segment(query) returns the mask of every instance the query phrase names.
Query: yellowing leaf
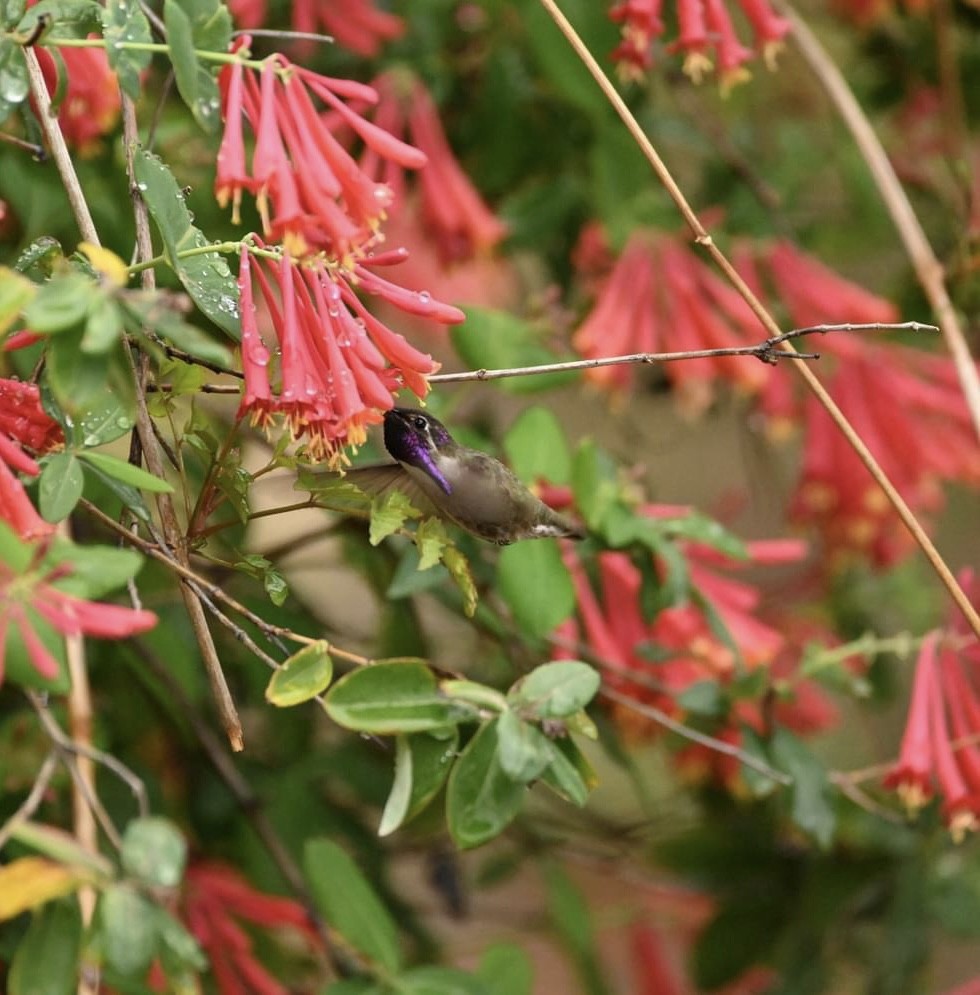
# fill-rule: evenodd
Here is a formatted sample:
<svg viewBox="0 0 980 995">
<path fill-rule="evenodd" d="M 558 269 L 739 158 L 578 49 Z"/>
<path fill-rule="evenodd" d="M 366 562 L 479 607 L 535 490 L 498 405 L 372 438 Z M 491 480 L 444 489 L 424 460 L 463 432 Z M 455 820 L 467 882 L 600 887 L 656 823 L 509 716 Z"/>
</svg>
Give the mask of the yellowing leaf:
<svg viewBox="0 0 980 995">
<path fill-rule="evenodd" d="M 73 892 L 84 879 L 77 870 L 41 857 L 22 857 L 0 868 L 0 921 L 4 921 L 51 900 Z"/>
<path fill-rule="evenodd" d="M 128 281 L 128 268 L 125 262 L 114 253 L 107 249 L 83 241 L 78 247 L 88 259 L 96 271 L 105 278 L 105 282 L 114 287 L 124 287 Z"/>
</svg>

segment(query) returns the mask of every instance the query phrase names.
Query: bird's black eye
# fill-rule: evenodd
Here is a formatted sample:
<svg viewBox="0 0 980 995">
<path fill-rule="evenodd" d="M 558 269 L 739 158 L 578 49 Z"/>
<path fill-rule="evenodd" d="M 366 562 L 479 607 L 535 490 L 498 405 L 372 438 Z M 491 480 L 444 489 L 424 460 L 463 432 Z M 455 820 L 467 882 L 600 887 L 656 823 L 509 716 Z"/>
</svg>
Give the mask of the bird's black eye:
<svg viewBox="0 0 980 995">
<path fill-rule="evenodd" d="M 424 430 L 427 426 L 427 421 L 425 417 L 419 415 L 413 418 L 413 424 L 416 428 L 420 430 Z"/>
</svg>

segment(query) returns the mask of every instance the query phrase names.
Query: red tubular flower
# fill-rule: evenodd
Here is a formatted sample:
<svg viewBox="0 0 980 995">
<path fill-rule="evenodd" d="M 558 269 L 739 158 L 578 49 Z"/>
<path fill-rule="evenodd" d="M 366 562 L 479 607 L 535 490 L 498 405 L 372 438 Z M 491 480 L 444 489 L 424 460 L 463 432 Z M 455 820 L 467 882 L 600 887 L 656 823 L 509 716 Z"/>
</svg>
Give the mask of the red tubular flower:
<svg viewBox="0 0 980 995">
<path fill-rule="evenodd" d="M 674 716 L 683 714 L 678 698 L 694 684 L 705 681 L 728 681 L 735 671 L 732 650 L 717 637 L 703 608 L 691 603 L 664 608 L 648 623 L 640 611 L 641 572 L 625 553 L 603 551 L 598 558 L 598 583 L 594 589 L 571 544 L 565 545 L 563 556 L 575 589 L 582 636 L 597 659 L 606 666 L 605 684 L 640 702 L 651 704 Z M 693 586 L 703 595 L 726 626 L 747 667 L 771 666 L 786 643 L 783 634 L 759 619 L 760 591 L 747 583 L 722 574 L 741 565 L 706 547 L 687 542 L 684 547 Z M 806 545 L 796 540 L 782 540 L 748 545 L 749 564 L 796 562 L 805 555 Z M 627 707 L 614 707 L 617 720 L 646 736 L 657 729 Z M 573 621 L 556 634 L 555 642 L 562 656 L 575 656 L 578 628 Z M 724 726 L 720 732 L 737 742 L 740 734 L 734 726 Z M 735 779 L 737 762 L 725 770 L 725 781 Z M 664 509 L 651 507 L 645 510 L 652 516 L 661 517 Z M 748 721 L 752 716 L 739 713 L 738 718 Z"/>
<path fill-rule="evenodd" d="M 113 129 L 119 117 L 121 106 L 120 92 L 114 72 L 110 69 L 107 57 L 103 49 L 69 48 L 57 48 L 65 67 L 66 81 L 64 94 L 57 112 L 60 126 L 67 143 L 73 146 L 84 156 L 96 151 L 101 138 Z M 53 96 L 58 88 L 56 61 L 43 47 L 37 46 L 36 51 L 49 94 Z"/>
<path fill-rule="evenodd" d="M 737 347 L 759 342 L 761 327 L 739 295 L 725 285 L 685 247 L 673 239 L 642 233 L 633 234 L 597 295 L 595 305 L 573 336 L 573 345 L 586 359 L 660 350 L 683 351 Z M 728 379 L 751 394 L 762 389 L 771 371 L 752 359 L 725 356 L 664 364 L 664 373 L 680 390 L 684 409 L 697 413 L 710 403 L 715 379 Z M 632 383 L 633 367 L 621 366 L 592 369 L 585 376 L 597 383 L 622 388 Z"/>
<path fill-rule="evenodd" d="M 369 313 L 352 287 L 381 296 L 397 308 L 441 322 L 459 322 L 463 312 L 433 300 L 426 294 L 413 294 L 379 277 L 366 265 L 356 264 L 351 278 L 321 262 L 303 266 L 284 256 L 277 262 L 252 255 L 243 248 L 239 276 L 242 305 L 242 351 L 245 385 L 238 416 L 250 415 L 254 421 L 266 425 L 276 413 L 285 417 L 294 438 L 307 437 L 311 457 L 339 463 L 343 446 L 363 443 L 367 425 L 380 422 L 384 411 L 393 406 L 393 394 L 404 384 L 421 397 L 428 391 L 426 377 L 437 370 L 439 365 Z M 264 305 L 269 314 L 279 351 L 279 383 L 274 391 L 269 371 L 270 353 L 258 329 L 252 278 L 253 265 Z"/>
<path fill-rule="evenodd" d="M 207 954 L 218 990 L 223 995 L 242 995 L 246 992 L 258 995 L 288 995 L 288 989 L 275 979 L 256 959 L 250 938 L 237 922 L 242 920 L 267 929 L 289 929 L 300 933 L 310 946 L 319 947 L 319 938 L 306 912 L 297 901 L 256 891 L 234 868 L 215 862 L 192 864 L 186 872 L 179 913 Z"/>
<path fill-rule="evenodd" d="M 753 57 L 753 52 L 738 39 L 730 13 L 723 0 L 676 0 L 677 38 L 668 45 L 668 50 L 684 52 L 684 72 L 698 83 L 714 66 L 709 50 L 714 49 L 723 92 L 750 77 L 743 65 Z M 661 14 L 662 0 L 621 0 L 610 9 L 609 17 L 621 26 L 622 40 L 612 54 L 620 75 L 627 80 L 641 77 L 652 64 L 652 43 L 664 33 L 664 23 Z M 776 55 L 790 27 L 789 22 L 775 13 L 766 0 L 736 0 L 753 30 L 755 49 L 762 53 L 769 67 L 773 69 Z"/>
<path fill-rule="evenodd" d="M 445 134 L 433 99 L 421 81 L 400 70 L 387 72 L 372 82 L 384 101 L 378 119 L 393 133 L 406 137 L 426 156 L 426 166 L 420 172 L 418 181 L 420 210 L 423 227 L 435 245 L 443 266 L 488 254 L 507 235 L 507 226 L 494 215 L 456 160 Z M 362 160 L 362 167 L 377 180 L 382 180 L 398 192 L 400 199 L 404 200 L 404 178 L 394 164 L 384 164 L 370 150 Z"/>
<path fill-rule="evenodd" d="M 226 128 L 219 153 L 215 190 L 220 203 L 238 202 L 243 191 L 255 194 L 267 237 L 283 241 L 294 256 L 320 252 L 345 267 L 368 252 L 377 241 L 378 229 L 393 198 L 390 188 L 369 178 L 330 131 L 336 121 L 348 128 L 376 155 L 406 168 L 420 168 L 426 156 L 351 110 L 349 101 L 371 106 L 377 102 L 377 92 L 363 84 L 326 77 L 294 65 L 279 54 L 266 60 L 259 74 L 236 63 L 224 68 L 219 79 Z M 256 139 L 250 167 L 245 153 L 244 126 L 246 122 Z M 321 115 L 313 98 L 330 111 L 332 116 Z M 244 35 L 235 48 L 247 48 L 250 40 Z"/>
<path fill-rule="evenodd" d="M 676 968 L 669 961 L 664 950 L 661 936 L 653 926 L 646 922 L 638 921 L 630 929 L 630 943 L 635 982 L 632 990 L 638 995 L 684 995 L 686 989 L 680 982 L 675 972 Z"/>
<path fill-rule="evenodd" d="M 53 680 L 59 675 L 59 665 L 37 632 L 38 617 L 63 636 L 89 635 L 104 638 L 119 638 L 144 632 L 156 624 L 157 616 L 152 612 L 86 600 L 67 593 L 55 586 L 66 574 L 65 566 L 44 566 L 41 562 L 45 550 L 44 546 L 36 546 L 32 552 L 26 545 L 22 553 L 29 558 L 26 564 L 0 562 L 0 682 L 3 676 L 3 651 L 11 625 L 19 634 L 32 664 L 42 678 Z M 2 495 L 5 477 L 10 473 L 5 464 L 0 462 L 0 514 L 7 522 L 5 499 Z M 42 523 L 48 532 L 53 528 L 46 523 Z M 21 532 L 23 538 L 31 537 Z"/>
<path fill-rule="evenodd" d="M 914 813 L 936 793 L 943 799 L 943 816 L 955 841 L 960 842 L 966 833 L 980 829 L 980 747 L 972 740 L 980 723 L 980 696 L 976 687 L 980 673 L 980 646 L 973 637 L 963 646 L 962 621 L 953 613 L 950 620 L 951 639 L 939 631 L 929 632 L 923 640 L 917 660 L 906 725 L 897 762 L 884 780 L 885 787 L 895 788 L 906 807 Z M 971 574 L 966 573 L 959 579 L 975 602 L 980 592 Z"/>
<path fill-rule="evenodd" d="M 343 4 L 336 0 L 297 0 L 290 5 L 292 30 L 315 33 L 322 32 L 331 35 L 338 44 L 359 55 L 369 58 L 375 57 L 385 42 L 400 37 L 404 32 L 405 27 L 403 19 L 389 12 L 377 9 L 372 0 L 344 0 Z M 237 24 L 246 29 L 262 26 L 266 16 L 266 0 L 230 0 L 228 5 Z M 300 40 L 294 44 L 298 55 L 309 55 L 315 42 Z"/>
</svg>

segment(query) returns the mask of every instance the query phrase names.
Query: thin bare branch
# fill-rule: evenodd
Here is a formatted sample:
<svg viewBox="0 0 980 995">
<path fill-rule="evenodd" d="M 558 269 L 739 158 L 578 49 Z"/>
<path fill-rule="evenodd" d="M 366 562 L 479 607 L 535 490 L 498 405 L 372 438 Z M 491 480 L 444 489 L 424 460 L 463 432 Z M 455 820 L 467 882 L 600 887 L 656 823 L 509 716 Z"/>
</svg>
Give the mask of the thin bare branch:
<svg viewBox="0 0 980 995">
<path fill-rule="evenodd" d="M 58 763 L 58 755 L 56 751 L 52 750 L 45 759 L 35 779 L 30 792 L 24 801 L 0 828 L 0 850 L 6 844 L 12 834 L 21 823 L 30 819 L 41 803 Z"/>
<path fill-rule="evenodd" d="M 938 327 L 913 321 L 904 323 L 828 324 L 792 330 L 751 346 L 657 353 L 639 353 L 608 357 L 560 362 L 513 368 L 491 369 L 432 375 L 427 378 L 429 383 L 445 383 L 493 380 L 514 377 L 591 369 L 617 365 L 658 363 L 730 356 L 753 357 L 768 364 L 775 364 L 779 359 L 812 360 L 821 358 L 815 353 L 805 353 L 779 348 L 784 343 L 808 334 L 892 330 L 939 331 Z"/>
<path fill-rule="evenodd" d="M 555 0 L 540 0 L 626 126 L 693 234 L 695 243 L 705 249 L 715 264 L 742 297 L 773 339 L 782 335 L 775 321 L 706 230 L 647 136 L 610 80 L 560 9 Z M 806 363 L 794 365 L 807 386 L 847 440 L 919 546 L 973 631 L 980 637 L 980 616 L 916 517 L 859 435 Z M 781 348 L 793 350 L 788 341 Z"/>
<path fill-rule="evenodd" d="M 614 701 L 654 721 L 680 736 L 716 752 L 729 756 L 766 777 L 785 786 L 791 785 L 794 781 L 790 776 L 773 768 L 758 758 L 749 754 L 731 743 L 720 740 L 698 731 L 680 722 L 655 706 L 645 703 L 607 687 L 602 687 L 599 693 L 602 698 Z"/>
<path fill-rule="evenodd" d="M 960 381 L 961 388 L 977 433 L 980 438 L 980 375 L 972 358 L 957 314 L 946 288 L 942 265 L 936 256 L 879 139 L 844 76 L 801 16 L 789 5 L 783 4 L 784 12 L 793 25 L 792 35 L 799 49 L 846 125 L 875 182 L 902 240 L 917 277 L 937 317 Z"/>
</svg>

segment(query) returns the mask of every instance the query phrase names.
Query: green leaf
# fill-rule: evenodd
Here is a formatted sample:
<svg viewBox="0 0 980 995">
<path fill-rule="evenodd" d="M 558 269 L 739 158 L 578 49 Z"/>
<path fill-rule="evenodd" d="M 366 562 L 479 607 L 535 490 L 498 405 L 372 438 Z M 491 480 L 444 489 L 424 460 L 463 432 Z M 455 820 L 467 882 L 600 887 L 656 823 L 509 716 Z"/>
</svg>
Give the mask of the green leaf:
<svg viewBox="0 0 980 995">
<path fill-rule="evenodd" d="M 776 726 L 771 738 L 770 753 L 773 764 L 793 777 L 791 814 L 794 822 L 823 848 L 827 848 L 832 841 L 836 826 L 836 813 L 834 807 L 834 793 L 828 780 L 826 769 L 803 742 L 782 726 Z"/>
<path fill-rule="evenodd" d="M 697 715 L 712 716 L 720 716 L 725 713 L 727 706 L 727 699 L 719 683 L 714 680 L 700 680 L 690 685 L 678 694 L 675 699 L 678 705 L 686 711 Z"/>
<path fill-rule="evenodd" d="M 56 581 L 55 586 L 71 594 L 88 599 L 97 599 L 120 587 L 137 574 L 143 563 L 143 556 L 134 550 L 100 545 L 79 545 L 65 541 L 59 541 L 54 546 L 45 563 L 71 565 L 71 571 L 69 575 Z"/>
<path fill-rule="evenodd" d="M 585 707 L 597 693 L 601 682 L 600 674 L 590 665 L 580 661 L 564 660 L 541 665 L 520 680 L 509 692 L 508 698 L 516 708 L 537 719 L 562 718 L 569 716 Z"/>
<path fill-rule="evenodd" d="M 488 995 L 488 991 L 482 980 L 458 969 L 439 966 L 421 966 L 410 969 L 398 977 L 398 995 Z"/>
<path fill-rule="evenodd" d="M 441 521 L 435 518 L 429 518 L 420 523 L 415 532 L 414 539 L 420 555 L 418 566 L 418 571 L 425 571 L 439 563 L 445 550 L 450 545 L 450 540 Z"/>
<path fill-rule="evenodd" d="M 467 560 L 464 554 L 455 547 L 450 546 L 443 550 L 442 560 L 455 584 L 459 589 L 463 597 L 463 606 L 466 617 L 472 618 L 476 610 L 479 595 Z"/>
<path fill-rule="evenodd" d="M 432 735 L 425 733 L 397 737 L 395 775 L 378 830 L 380 836 L 387 836 L 422 811 L 431 801 L 445 782 L 457 754 L 458 730 L 453 728 L 449 737 Z"/>
<path fill-rule="evenodd" d="M 158 157 L 141 150 L 135 158 L 135 173 L 138 186 L 164 242 L 169 262 L 176 272 L 184 288 L 204 314 L 234 339 L 240 339 L 239 295 L 237 283 L 224 259 L 216 252 L 206 252 L 180 259 L 179 252 L 206 247 L 208 241 L 200 230 L 193 225 L 183 197 L 171 172 Z"/>
<path fill-rule="evenodd" d="M 590 764 L 570 738 L 548 741 L 551 748 L 551 761 L 541 776 L 541 780 L 562 798 L 580 807 L 586 803 L 590 791 L 598 781 Z"/>
<path fill-rule="evenodd" d="M 40 236 L 32 242 L 20 253 L 15 264 L 16 271 L 31 277 L 39 284 L 50 278 L 56 264 L 65 258 L 62 246 L 56 239 L 50 236 Z M 3 290 L 4 268 L 0 267 L 0 302 L 3 298 Z M 31 283 L 32 293 L 36 290 L 35 284 Z M 4 330 L 2 320 L 0 320 L 0 331 Z M 0 305 L 0 319 L 3 315 L 3 309 Z"/>
<path fill-rule="evenodd" d="M 329 652 L 329 643 L 324 640 L 318 640 L 289 657 L 271 677 L 265 693 L 266 700 L 279 707 L 288 707 L 307 701 L 323 692 L 330 684 L 333 674 L 333 665 Z"/>
<path fill-rule="evenodd" d="M 45 35 L 46 40 L 61 37 L 84 37 L 100 28 L 102 8 L 95 0 L 42 0 L 28 9 L 16 27 L 18 33 L 29 34 L 34 30 L 40 17 L 46 15 L 51 18 L 52 23 L 49 33 Z"/>
<path fill-rule="evenodd" d="M 532 995 L 533 975 L 533 967 L 527 953 L 518 945 L 511 943 L 495 943 L 484 951 L 477 969 L 477 974 L 483 982 L 488 991 L 488 995 Z"/>
<path fill-rule="evenodd" d="M 559 937 L 572 956 L 573 962 L 583 982 L 583 988 L 590 995 L 605 995 L 609 990 L 603 979 L 589 907 L 581 892 L 557 863 L 549 862 L 543 867 L 549 913 Z"/>
<path fill-rule="evenodd" d="M 29 927 L 16 949 L 8 971 L 7 988 L 9 995 L 70 995 L 77 990 L 82 928 L 81 915 L 77 900 L 73 898 L 49 902 L 34 913 Z"/>
<path fill-rule="evenodd" d="M 24 309 L 25 322 L 31 330 L 44 334 L 56 334 L 75 327 L 80 324 L 95 304 L 102 292 L 96 281 L 74 270 L 56 276 L 41 286 Z"/>
<path fill-rule="evenodd" d="M 152 52 L 125 48 L 119 43 L 148 43 L 153 41 L 149 22 L 141 10 L 138 0 L 115 0 L 106 4 L 102 12 L 103 34 L 106 44 L 105 50 L 111 67 L 116 74 L 125 93 L 135 101 L 140 97 L 140 75 L 149 66 L 152 56 Z"/>
<path fill-rule="evenodd" d="M 161 947 L 160 953 L 165 971 L 172 979 L 177 972 L 201 972 L 207 969 L 208 961 L 194 936 L 177 920 L 161 908 L 154 909 Z M 190 992 L 195 990 L 189 983 L 186 990 Z"/>
<path fill-rule="evenodd" d="M 408 497 L 400 491 L 395 490 L 371 501 L 369 539 L 373 546 L 379 545 L 382 540 L 398 531 L 408 519 L 419 518 L 421 514 L 411 503 Z"/>
<path fill-rule="evenodd" d="M 163 14 L 167 32 L 167 40 L 178 90 L 201 128 L 209 134 L 216 134 L 221 125 L 219 92 L 215 78 L 210 67 L 199 59 L 196 49 L 225 52 L 231 39 L 231 19 L 227 8 L 217 0 L 164 0 Z"/>
<path fill-rule="evenodd" d="M 381 662 L 355 670 L 338 681 L 326 696 L 324 707 L 330 717 L 340 725 L 353 730 L 383 734 L 419 732 L 452 725 L 469 715 L 471 710 L 445 697 L 439 692 L 435 677 L 424 662 L 405 661 L 401 662 Z"/>
<path fill-rule="evenodd" d="M 127 406 L 117 397 L 111 393 L 106 392 L 99 400 L 79 413 L 74 420 L 74 438 L 76 443 L 88 448 L 99 447 L 117 439 L 132 429 L 134 422 L 133 415 Z"/>
<path fill-rule="evenodd" d="M 4 334 L 15 322 L 24 308 L 30 303 L 37 291 L 36 285 L 18 273 L 6 267 L 0 267 L 0 335 Z"/>
<path fill-rule="evenodd" d="M 182 879 L 186 862 L 187 846 L 183 835 L 170 820 L 156 815 L 133 819 L 126 827 L 123 837 L 121 855 L 122 869 L 146 885 L 172 888 L 178 885 Z"/>
<path fill-rule="evenodd" d="M 145 470 L 126 461 L 101 452 L 83 451 L 78 454 L 80 458 L 91 464 L 110 476 L 128 485 L 156 493 L 173 493 L 173 487 L 166 481 L 159 478 Z"/>
<path fill-rule="evenodd" d="M 307 841 L 304 850 L 304 867 L 317 907 L 326 921 L 338 931 L 354 948 L 389 971 L 397 971 L 400 965 L 400 955 L 396 926 L 388 911 L 349 855 L 330 839 L 321 838 Z"/>
<path fill-rule="evenodd" d="M 93 299 L 86 318 L 84 331 L 81 341 L 81 351 L 91 354 L 105 353 L 119 342 L 123 332 L 122 312 L 117 301 L 104 291 L 100 297 Z"/>
<path fill-rule="evenodd" d="M 528 324 L 509 313 L 470 307 L 466 309 L 467 321 L 450 329 L 453 346 L 468 366 L 474 369 L 489 369 L 523 367 L 561 361 L 567 357 L 556 356 L 538 341 L 534 330 Z M 579 373 L 571 372 L 529 375 L 500 380 L 501 389 L 513 393 L 526 393 L 548 388 L 553 388 L 575 380 Z"/>
<path fill-rule="evenodd" d="M 523 804 L 527 791 L 525 786 L 509 777 L 501 765 L 499 757 L 498 720 L 493 720 L 482 725 L 462 753 L 450 774 L 447 792 L 447 823 L 453 839 L 460 848 L 465 849 L 480 845 L 498 835 L 516 816 Z"/>
<path fill-rule="evenodd" d="M 148 523 L 151 518 L 150 514 L 142 495 L 137 489 L 117 479 L 93 464 L 89 464 L 84 468 L 120 499 L 124 506 L 143 522 Z"/>
<path fill-rule="evenodd" d="M 545 479 L 556 484 L 567 484 L 571 473 L 571 457 L 561 424 L 558 419 L 550 409 L 537 406 L 524 411 L 510 428 L 503 440 L 504 448 L 511 466 L 515 473 L 526 482 L 531 483 L 539 479 Z"/>
<path fill-rule="evenodd" d="M 385 592 L 386 598 L 394 600 L 401 599 L 436 588 L 445 583 L 449 575 L 445 569 L 430 569 L 423 572 L 419 569 L 420 557 L 418 549 L 414 545 L 406 546 L 392 575 L 390 583 Z"/>
<path fill-rule="evenodd" d="M 156 951 L 158 939 L 154 906 L 130 885 L 123 883 L 111 884 L 103 893 L 100 900 L 98 921 L 102 948 L 106 961 L 112 969 L 125 976 L 142 976 L 148 969 Z"/>
<path fill-rule="evenodd" d="M 113 354 L 92 354 L 81 352 L 82 329 L 78 329 L 53 336 L 47 341 L 45 370 L 47 383 L 61 408 L 72 415 L 94 404 L 110 390 L 110 379 Z"/>
<path fill-rule="evenodd" d="M 506 711 L 501 714 L 497 723 L 498 755 L 500 766 L 511 779 L 522 784 L 527 784 L 537 778 L 552 759 L 550 742 L 539 729 L 519 718 L 514 712 Z"/>
<path fill-rule="evenodd" d="M 75 507 L 82 495 L 84 480 L 82 470 L 78 460 L 72 453 L 62 452 L 51 455 L 45 459 L 39 482 L 39 510 L 47 522 L 59 522 L 68 516 Z"/>
<path fill-rule="evenodd" d="M 26 65 L 23 52 L 20 46 L 14 39 L 5 37 L 0 33 L 0 121 L 5 121 L 12 111 L 26 99 L 29 91 L 29 85 Z"/>
<path fill-rule="evenodd" d="M 572 581 L 562 561 L 558 545 L 554 540 L 541 539 L 513 544 L 502 549 L 498 562 L 498 588 L 521 628 L 532 636 L 545 637 L 574 612 L 575 594 Z"/>
<path fill-rule="evenodd" d="M 616 483 L 616 468 L 606 453 L 599 449 L 593 440 L 585 439 L 579 445 L 573 457 L 572 470 L 572 487 L 576 504 L 590 529 L 600 531 L 608 513 L 618 500 L 618 487 Z"/>
</svg>

